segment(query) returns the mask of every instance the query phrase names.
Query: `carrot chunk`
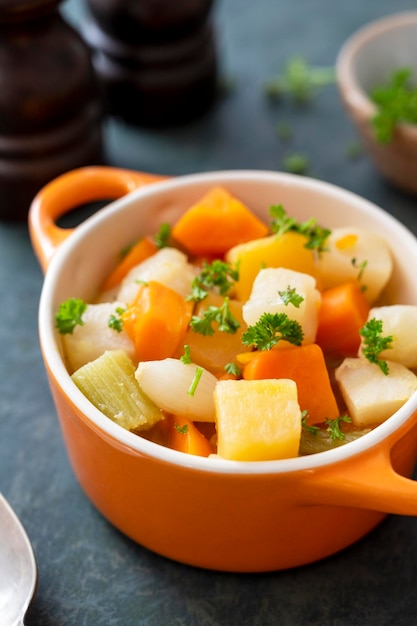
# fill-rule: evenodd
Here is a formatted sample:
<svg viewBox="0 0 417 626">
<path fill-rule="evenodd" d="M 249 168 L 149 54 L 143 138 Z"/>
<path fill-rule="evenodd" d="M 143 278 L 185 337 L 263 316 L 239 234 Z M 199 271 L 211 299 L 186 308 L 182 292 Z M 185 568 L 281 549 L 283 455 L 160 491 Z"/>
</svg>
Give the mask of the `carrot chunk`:
<svg viewBox="0 0 417 626">
<path fill-rule="evenodd" d="M 166 418 L 169 424 L 169 445 L 172 449 L 194 455 L 207 457 L 214 451 L 209 441 L 195 425 L 192 421 L 185 417 L 174 415 L 168 415 Z"/>
<path fill-rule="evenodd" d="M 119 285 L 127 274 L 132 268 L 151 256 L 157 251 L 157 247 L 154 241 L 147 237 L 143 237 L 135 244 L 130 249 L 127 253 L 120 261 L 106 279 L 102 287 L 102 291 L 107 291 Z"/>
<path fill-rule="evenodd" d="M 243 378 L 247 380 L 276 378 L 281 379 L 293 379 L 297 385 L 298 401 L 302 411 L 308 411 L 308 424 L 322 423 L 327 419 L 333 419 L 339 416 L 339 409 L 331 385 L 322 350 L 317 344 L 310 344 L 303 346 L 257 352 L 244 367 Z"/>
<path fill-rule="evenodd" d="M 198 256 L 222 256 L 229 249 L 235 245 L 265 236 L 268 232 L 268 227 L 258 218 L 241 202 L 222 187 L 214 187 L 201 200 L 194 204 L 181 216 L 172 229 L 172 237 L 192 254 Z"/>
<path fill-rule="evenodd" d="M 344 356 L 356 356 L 360 345 L 360 337 L 359 330 L 366 323 L 370 307 L 366 297 L 357 282 L 350 281 L 323 291 L 319 317 L 316 341 L 321 347 L 325 353 L 334 353 Z"/>
<path fill-rule="evenodd" d="M 187 301 L 174 290 L 156 281 L 151 281 L 141 285 L 134 301 L 122 315 L 123 327 L 134 342 L 138 361 L 164 359 L 172 356 L 184 335 L 192 314 L 192 303 Z"/>
</svg>

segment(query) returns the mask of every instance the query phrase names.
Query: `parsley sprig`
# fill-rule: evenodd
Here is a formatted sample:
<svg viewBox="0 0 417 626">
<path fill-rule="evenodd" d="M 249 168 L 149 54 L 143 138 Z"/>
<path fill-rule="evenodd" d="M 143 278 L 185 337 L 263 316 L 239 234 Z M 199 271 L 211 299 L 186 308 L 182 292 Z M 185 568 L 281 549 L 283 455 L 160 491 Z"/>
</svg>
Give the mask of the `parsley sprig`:
<svg viewBox="0 0 417 626">
<path fill-rule="evenodd" d="M 225 297 L 221 306 L 217 307 L 212 305 L 202 312 L 201 316 L 194 315 L 191 319 L 190 326 L 193 331 L 207 336 L 211 336 L 214 334 L 215 330 L 212 323 L 218 323 L 218 331 L 235 334 L 240 326 L 240 324 L 233 315 L 230 310 L 229 302 L 229 298 Z"/>
<path fill-rule="evenodd" d="M 410 80 L 412 73 L 410 68 L 404 67 L 392 73 L 388 83 L 374 89 L 371 94 L 371 98 L 378 108 L 377 112 L 373 118 L 372 123 L 377 140 L 382 143 L 388 143 L 392 140 L 395 128 L 398 123 L 405 122 L 413 124 L 417 124 L 417 87 L 413 86 Z"/>
<path fill-rule="evenodd" d="M 296 232 L 305 236 L 307 240 L 305 246 L 307 249 L 316 250 L 320 253 L 326 250 L 325 243 L 331 232 L 329 229 L 321 227 L 314 217 L 304 222 L 299 222 L 293 217 L 288 216 L 282 204 L 278 205 L 272 205 L 269 210 L 271 218 L 271 230 L 279 237 L 288 231 Z"/>
<path fill-rule="evenodd" d="M 346 435 L 341 428 L 341 423 L 351 423 L 352 419 L 347 415 L 343 415 L 333 419 L 325 419 L 325 425 L 327 426 L 326 430 L 329 434 L 332 441 L 341 440 L 345 439 Z M 308 424 L 308 411 L 304 410 L 301 415 L 302 427 L 303 429 L 312 434 L 315 435 L 321 430 L 319 426 L 313 425 Z"/>
<path fill-rule="evenodd" d="M 379 366 L 381 370 L 385 375 L 389 375 L 389 368 L 387 362 L 379 358 L 380 353 L 385 350 L 392 348 L 393 337 L 391 335 L 383 336 L 383 321 L 372 317 L 360 330 L 360 334 L 363 339 L 362 352 L 369 362 L 373 363 Z"/>
<path fill-rule="evenodd" d="M 158 232 L 154 235 L 154 241 L 158 249 L 161 249 L 170 245 L 171 231 L 172 230 L 170 224 L 166 223 L 162 223 L 159 228 Z"/>
<path fill-rule="evenodd" d="M 118 307 L 115 309 L 115 313 L 110 315 L 108 322 L 108 326 L 112 329 L 119 333 L 122 332 L 123 328 L 123 323 L 122 316 L 123 314 L 126 310 L 127 309 L 122 307 Z"/>
<path fill-rule="evenodd" d="M 84 300 L 77 298 L 69 298 L 62 303 L 61 303 L 55 317 L 55 324 L 60 334 L 72 334 L 77 325 L 85 325 L 82 316 L 88 306 Z"/>
<path fill-rule="evenodd" d="M 296 289 L 288 285 L 287 289 L 282 291 L 277 291 L 280 297 L 285 306 L 292 304 L 294 307 L 299 308 L 301 304 L 304 300 L 303 296 L 297 293 Z"/>
<path fill-rule="evenodd" d="M 289 94 L 296 103 L 304 104 L 312 100 L 322 88 L 335 82 L 335 71 L 333 67 L 323 67 L 311 66 L 302 56 L 294 56 L 287 62 L 281 75 L 267 82 L 265 86 L 265 92 L 268 97 L 275 99 L 279 98 L 284 94 Z"/>
<path fill-rule="evenodd" d="M 294 345 L 301 345 L 304 334 L 301 326 L 298 321 L 290 319 L 286 313 L 272 313 L 264 312 L 255 325 L 249 326 L 242 336 L 242 343 L 246 345 L 253 346 L 262 351 L 269 350 L 281 340 L 285 340 Z"/>
<path fill-rule="evenodd" d="M 239 273 L 237 268 L 226 262 L 217 259 L 210 263 L 204 261 L 200 273 L 193 279 L 191 287 L 192 290 L 187 299 L 197 302 L 203 300 L 208 294 L 210 290 L 217 288 L 221 296 L 226 296 L 232 288 L 235 282 L 239 277 Z"/>
</svg>

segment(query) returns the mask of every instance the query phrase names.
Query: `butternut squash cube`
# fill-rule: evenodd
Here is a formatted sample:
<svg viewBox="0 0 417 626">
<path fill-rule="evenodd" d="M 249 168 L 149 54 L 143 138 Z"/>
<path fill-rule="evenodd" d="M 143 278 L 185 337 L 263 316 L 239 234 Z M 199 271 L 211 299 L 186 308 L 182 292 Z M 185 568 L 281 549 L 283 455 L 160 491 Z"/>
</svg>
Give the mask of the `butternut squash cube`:
<svg viewBox="0 0 417 626">
<path fill-rule="evenodd" d="M 239 270 L 239 279 L 236 283 L 235 288 L 236 298 L 244 302 L 249 298 L 254 280 L 261 269 L 267 267 L 283 267 L 316 276 L 315 259 L 313 251 L 305 247 L 306 239 L 303 235 L 293 232 L 287 232 L 281 236 L 273 235 L 238 245 L 230 249 L 226 255 L 226 261 L 234 265 L 238 264 Z"/>
<path fill-rule="evenodd" d="M 259 461 L 290 458 L 298 455 L 301 432 L 301 411 L 298 403 L 296 382 L 288 379 L 265 379 L 261 380 L 225 380 L 217 382 L 214 393 L 218 449 L 218 455 L 224 459 L 240 461 Z"/>
</svg>

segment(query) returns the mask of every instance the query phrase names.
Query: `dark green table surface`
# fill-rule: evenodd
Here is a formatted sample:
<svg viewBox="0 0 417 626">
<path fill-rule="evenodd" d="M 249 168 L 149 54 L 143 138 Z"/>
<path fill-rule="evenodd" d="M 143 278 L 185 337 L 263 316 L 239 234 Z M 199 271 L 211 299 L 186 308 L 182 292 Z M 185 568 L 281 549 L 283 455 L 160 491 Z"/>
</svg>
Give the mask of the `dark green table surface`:
<svg viewBox="0 0 417 626">
<path fill-rule="evenodd" d="M 237 575 L 204 571 L 177 564 L 153 554 L 125 538 L 102 518 L 83 494 L 69 466 L 45 376 L 37 338 L 37 308 L 43 277 L 30 246 L 26 225 L 0 224 L 0 284 L 2 319 L 0 326 L 0 488 L 21 518 L 34 545 L 39 571 L 38 591 L 27 618 L 27 626 L 125 626 L 129 625 L 170 626 L 310 625 L 319 626 L 409 626 L 417 624 L 417 520 L 393 515 L 358 544 L 324 561 L 292 571 L 253 575 Z M 417 232 L 417 200 L 400 193 L 383 181 L 365 156 L 354 160 L 347 155 L 349 147 L 357 138 L 343 111 L 335 85 L 327 88 L 311 105 L 300 110 L 287 100 L 278 105 L 267 102 L 263 90 L 264 82 L 281 71 L 288 58 L 301 53 L 313 65 L 332 65 L 344 40 L 361 25 L 382 15 L 417 8 L 411 0 L 352 0 L 343 3 L 332 0 L 218 0 L 214 15 L 222 74 L 234 86 L 203 119 L 183 127 L 161 131 L 135 128 L 113 119 L 105 123 L 105 139 L 108 162 L 113 165 L 171 175 L 222 169 L 281 169 L 286 155 L 301 152 L 309 157 L 310 175 L 342 186 L 375 202 Z M 85 10 L 80 0 L 69 0 L 64 6 L 65 15 L 78 27 Z M 280 123 L 288 123 L 295 129 L 292 139 L 284 143 L 275 131 Z"/>
</svg>

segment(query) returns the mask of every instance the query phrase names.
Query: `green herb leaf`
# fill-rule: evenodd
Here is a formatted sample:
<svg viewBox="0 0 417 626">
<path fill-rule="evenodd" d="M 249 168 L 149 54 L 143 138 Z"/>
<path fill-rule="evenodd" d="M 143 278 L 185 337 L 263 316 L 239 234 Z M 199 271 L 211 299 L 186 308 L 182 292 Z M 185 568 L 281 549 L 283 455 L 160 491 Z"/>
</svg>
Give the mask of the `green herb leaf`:
<svg viewBox="0 0 417 626">
<path fill-rule="evenodd" d="M 388 143 L 392 140 L 395 128 L 397 124 L 402 122 L 416 124 L 417 122 L 417 88 L 411 85 L 410 77 L 411 79 L 412 72 L 410 68 L 403 67 L 392 73 L 387 84 L 374 89 L 371 94 L 371 98 L 378 108 L 376 115 L 372 118 L 372 123 L 377 140 L 382 143 Z"/>
<path fill-rule="evenodd" d="M 283 168 L 287 171 L 294 174 L 300 174 L 298 175 L 306 174 L 309 168 L 309 158 L 305 155 L 295 153 L 287 156 L 283 159 Z"/>
<path fill-rule="evenodd" d="M 282 204 L 277 205 L 272 205 L 269 210 L 271 217 L 271 230 L 279 237 L 288 231 L 297 232 L 305 236 L 307 240 L 305 246 L 307 249 L 316 250 L 320 253 L 326 250 L 325 243 L 331 232 L 331 231 L 318 225 L 316 219 L 312 218 L 304 222 L 299 222 L 294 218 L 288 216 Z"/>
<path fill-rule="evenodd" d="M 108 322 L 108 326 L 112 329 L 119 333 L 122 332 L 123 328 L 122 316 L 126 309 L 121 307 L 117 307 L 115 311 L 115 314 L 110 315 Z"/>
<path fill-rule="evenodd" d="M 383 322 L 372 317 L 359 331 L 361 336 L 364 339 L 362 347 L 363 354 L 368 361 L 372 363 L 377 364 L 385 375 L 389 375 L 389 368 L 387 362 L 379 358 L 381 352 L 392 347 L 393 336 L 389 335 L 384 337 L 382 334 L 383 330 Z"/>
<path fill-rule="evenodd" d="M 239 276 L 238 269 L 230 264 L 220 260 L 214 260 L 211 264 L 203 261 L 202 270 L 193 280 L 191 285 L 192 289 L 191 293 L 186 299 L 197 302 L 203 300 L 211 289 L 217 288 L 221 296 L 225 296 L 232 289 L 234 282 L 238 280 Z"/>
<path fill-rule="evenodd" d="M 182 427 L 178 425 L 180 424 L 175 423 L 174 426 L 175 429 L 181 434 L 187 434 L 188 430 L 188 424 L 184 424 Z"/>
<path fill-rule="evenodd" d="M 316 435 L 320 429 L 318 426 L 308 424 L 308 419 L 309 415 L 307 410 L 303 410 L 301 414 L 301 419 L 302 427 L 305 431 L 310 433 L 314 435 Z"/>
<path fill-rule="evenodd" d="M 312 100 L 322 88 L 335 82 L 335 72 L 333 67 L 312 67 L 302 56 L 293 56 L 284 67 L 283 74 L 267 82 L 265 86 L 265 94 L 272 99 L 276 99 L 280 97 L 284 94 L 289 94 L 296 103 L 304 104 Z"/>
<path fill-rule="evenodd" d="M 184 345 L 184 354 L 180 357 L 180 361 L 186 364 L 192 363 L 191 355 L 189 345 Z"/>
<path fill-rule="evenodd" d="M 210 306 L 204 311 L 201 316 L 192 316 L 190 323 L 190 327 L 196 332 L 205 335 L 210 336 L 214 334 L 215 328 L 211 325 L 214 323 L 218 323 L 218 331 L 225 332 L 232 334 L 236 333 L 240 325 L 240 324 L 232 314 L 229 305 L 229 299 L 226 297 L 220 307 Z"/>
<path fill-rule="evenodd" d="M 326 422 L 327 426 L 327 430 L 330 434 L 332 440 L 344 440 L 345 436 L 341 429 L 341 423 L 351 423 L 352 421 L 348 415 L 343 415 L 345 416 L 340 416 L 334 419 L 327 419 Z"/>
<path fill-rule="evenodd" d="M 171 226 L 167 223 L 163 223 L 160 227 L 154 238 L 155 243 L 158 249 L 161 249 L 169 246 L 170 242 L 171 232 Z"/>
<path fill-rule="evenodd" d="M 303 297 L 297 293 L 295 288 L 291 288 L 289 284 L 285 291 L 277 291 L 282 300 L 285 305 L 287 306 L 290 304 L 299 309 L 301 303 L 304 301 Z"/>
<path fill-rule="evenodd" d="M 263 314 L 255 325 L 249 326 L 242 336 L 242 344 L 253 346 L 260 350 L 269 350 L 281 340 L 285 340 L 294 345 L 301 345 L 304 334 L 301 326 L 298 321 L 290 319 L 286 313 L 266 313 Z"/>
<path fill-rule="evenodd" d="M 225 372 L 232 375 L 239 377 L 242 375 L 242 371 L 237 364 L 236 364 L 232 362 L 231 363 L 227 363 L 224 367 Z"/>
<path fill-rule="evenodd" d="M 196 367 L 196 368 L 194 377 L 190 386 L 187 392 L 189 396 L 194 396 L 196 390 L 199 382 L 203 373 L 203 368 L 199 366 Z"/>
<path fill-rule="evenodd" d="M 58 311 L 55 317 L 56 328 L 57 328 L 60 334 L 72 334 L 76 325 L 84 325 L 84 321 L 82 320 L 82 316 L 86 309 L 87 305 L 84 300 L 76 298 L 70 298 L 60 304 Z"/>
</svg>

